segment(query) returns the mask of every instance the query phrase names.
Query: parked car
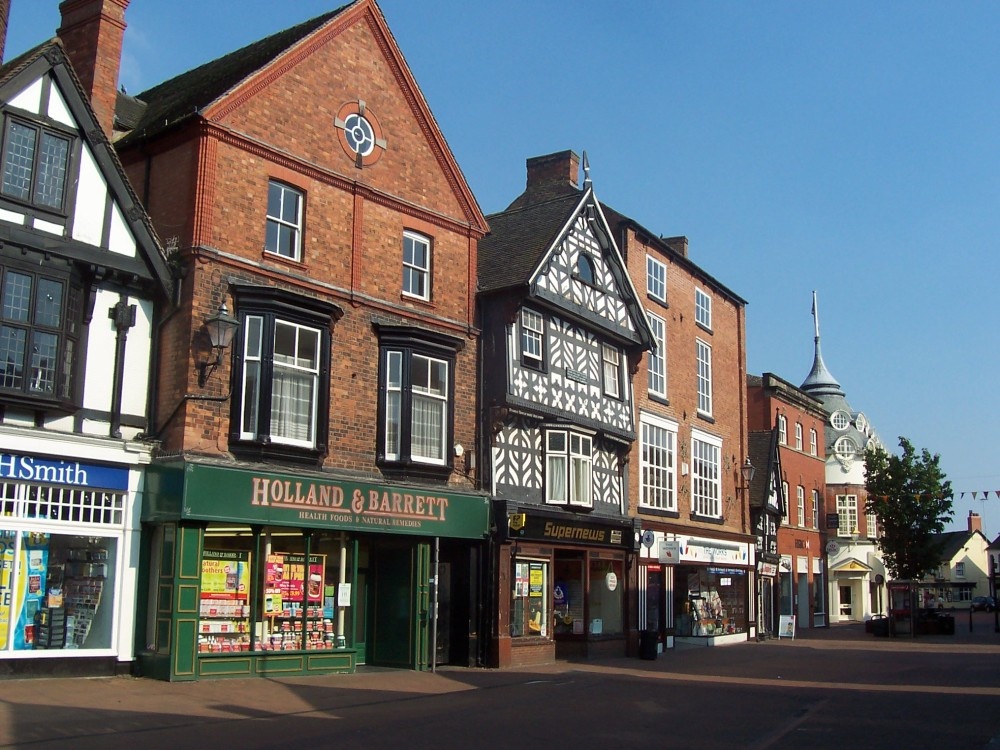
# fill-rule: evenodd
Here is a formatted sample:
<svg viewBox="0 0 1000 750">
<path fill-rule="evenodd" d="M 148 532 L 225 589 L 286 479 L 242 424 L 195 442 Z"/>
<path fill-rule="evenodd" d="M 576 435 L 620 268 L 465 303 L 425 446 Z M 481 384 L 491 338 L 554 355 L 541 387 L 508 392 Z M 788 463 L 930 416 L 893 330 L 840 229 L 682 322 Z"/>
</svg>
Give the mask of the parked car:
<svg viewBox="0 0 1000 750">
<path fill-rule="evenodd" d="M 988 596 L 977 596 L 972 599 L 970 604 L 972 611 L 982 611 L 993 612 L 996 606 L 995 598 Z"/>
</svg>

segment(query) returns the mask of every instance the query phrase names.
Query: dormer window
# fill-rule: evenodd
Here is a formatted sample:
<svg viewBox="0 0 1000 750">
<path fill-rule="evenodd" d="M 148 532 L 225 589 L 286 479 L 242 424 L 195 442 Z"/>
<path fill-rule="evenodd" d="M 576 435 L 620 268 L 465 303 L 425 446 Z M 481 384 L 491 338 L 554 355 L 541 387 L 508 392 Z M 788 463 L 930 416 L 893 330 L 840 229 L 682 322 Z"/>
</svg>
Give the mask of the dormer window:
<svg viewBox="0 0 1000 750">
<path fill-rule="evenodd" d="M 29 122 L 8 117 L 4 131 L 3 152 L 3 174 L 0 192 L 5 197 L 49 211 L 63 212 L 72 141 L 70 137 Z"/>
<path fill-rule="evenodd" d="M 595 271 L 592 259 L 586 253 L 580 253 L 577 262 L 577 279 L 591 286 L 595 285 Z"/>
</svg>

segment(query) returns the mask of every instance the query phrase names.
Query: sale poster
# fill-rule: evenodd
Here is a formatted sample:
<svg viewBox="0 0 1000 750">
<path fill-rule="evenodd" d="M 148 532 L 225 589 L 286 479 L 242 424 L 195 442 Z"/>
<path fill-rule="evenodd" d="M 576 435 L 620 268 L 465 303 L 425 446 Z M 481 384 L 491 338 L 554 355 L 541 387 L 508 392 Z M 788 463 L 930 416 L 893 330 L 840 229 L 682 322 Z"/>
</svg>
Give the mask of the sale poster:
<svg viewBox="0 0 1000 750">
<path fill-rule="evenodd" d="M 222 599 L 247 599 L 250 583 L 250 553 L 241 551 L 228 551 L 204 550 L 202 557 L 201 584 L 201 598 Z"/>
</svg>

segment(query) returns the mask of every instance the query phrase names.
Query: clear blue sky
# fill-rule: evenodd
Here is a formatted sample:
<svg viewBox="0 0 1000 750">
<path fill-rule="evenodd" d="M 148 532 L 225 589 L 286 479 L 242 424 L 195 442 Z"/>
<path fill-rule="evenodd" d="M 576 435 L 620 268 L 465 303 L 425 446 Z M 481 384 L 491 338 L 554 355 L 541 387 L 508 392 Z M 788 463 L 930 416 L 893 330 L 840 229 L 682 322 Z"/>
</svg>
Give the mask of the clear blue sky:
<svg viewBox="0 0 1000 750">
<path fill-rule="evenodd" d="M 812 290 L 818 290 L 824 359 L 854 408 L 865 412 L 888 448 L 898 451 L 898 435 L 938 455 L 956 493 L 954 528 L 964 528 L 969 510 L 981 512 L 988 537 L 1000 534 L 1000 394 L 1000 317 L 996 298 L 1000 265 L 1000 6 L 992 2 L 804 2 L 796 1 L 638 2 L 523 0 L 483 3 L 460 0 L 381 0 L 382 10 L 484 213 L 499 211 L 524 188 L 524 159 L 564 149 L 587 151 L 599 198 L 661 235 L 687 235 L 691 259 L 747 301 L 748 371 L 770 371 L 797 385 L 809 372 L 813 353 Z M 133 0 L 129 9 L 121 81 L 131 94 L 341 4 L 336 0 Z M 58 0 L 12 0 L 6 59 L 54 35 L 59 20 Z"/>
</svg>

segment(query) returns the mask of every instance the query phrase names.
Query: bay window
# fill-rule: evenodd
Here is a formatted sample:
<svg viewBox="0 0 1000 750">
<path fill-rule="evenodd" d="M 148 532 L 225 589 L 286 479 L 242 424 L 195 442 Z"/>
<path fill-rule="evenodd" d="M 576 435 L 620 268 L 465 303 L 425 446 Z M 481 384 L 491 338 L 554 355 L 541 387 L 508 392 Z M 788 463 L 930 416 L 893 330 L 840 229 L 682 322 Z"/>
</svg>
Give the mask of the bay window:
<svg viewBox="0 0 1000 750">
<path fill-rule="evenodd" d="M 236 346 L 237 359 L 234 371 L 233 426 L 230 439 L 234 453 L 266 454 L 273 457 L 314 459 L 325 450 L 328 418 L 330 339 L 330 322 L 340 314 L 332 305 L 278 290 L 243 286 L 232 288 L 241 325 Z"/>
<path fill-rule="evenodd" d="M 380 384 L 378 460 L 381 464 L 446 470 L 450 467 L 454 412 L 454 379 L 455 355 L 462 342 L 447 336 L 404 326 L 380 326 Z"/>
<path fill-rule="evenodd" d="M 549 429 L 545 431 L 546 502 L 552 504 L 565 504 L 588 507 L 593 506 L 592 489 L 593 442 L 591 436 L 568 430 Z"/>
</svg>

